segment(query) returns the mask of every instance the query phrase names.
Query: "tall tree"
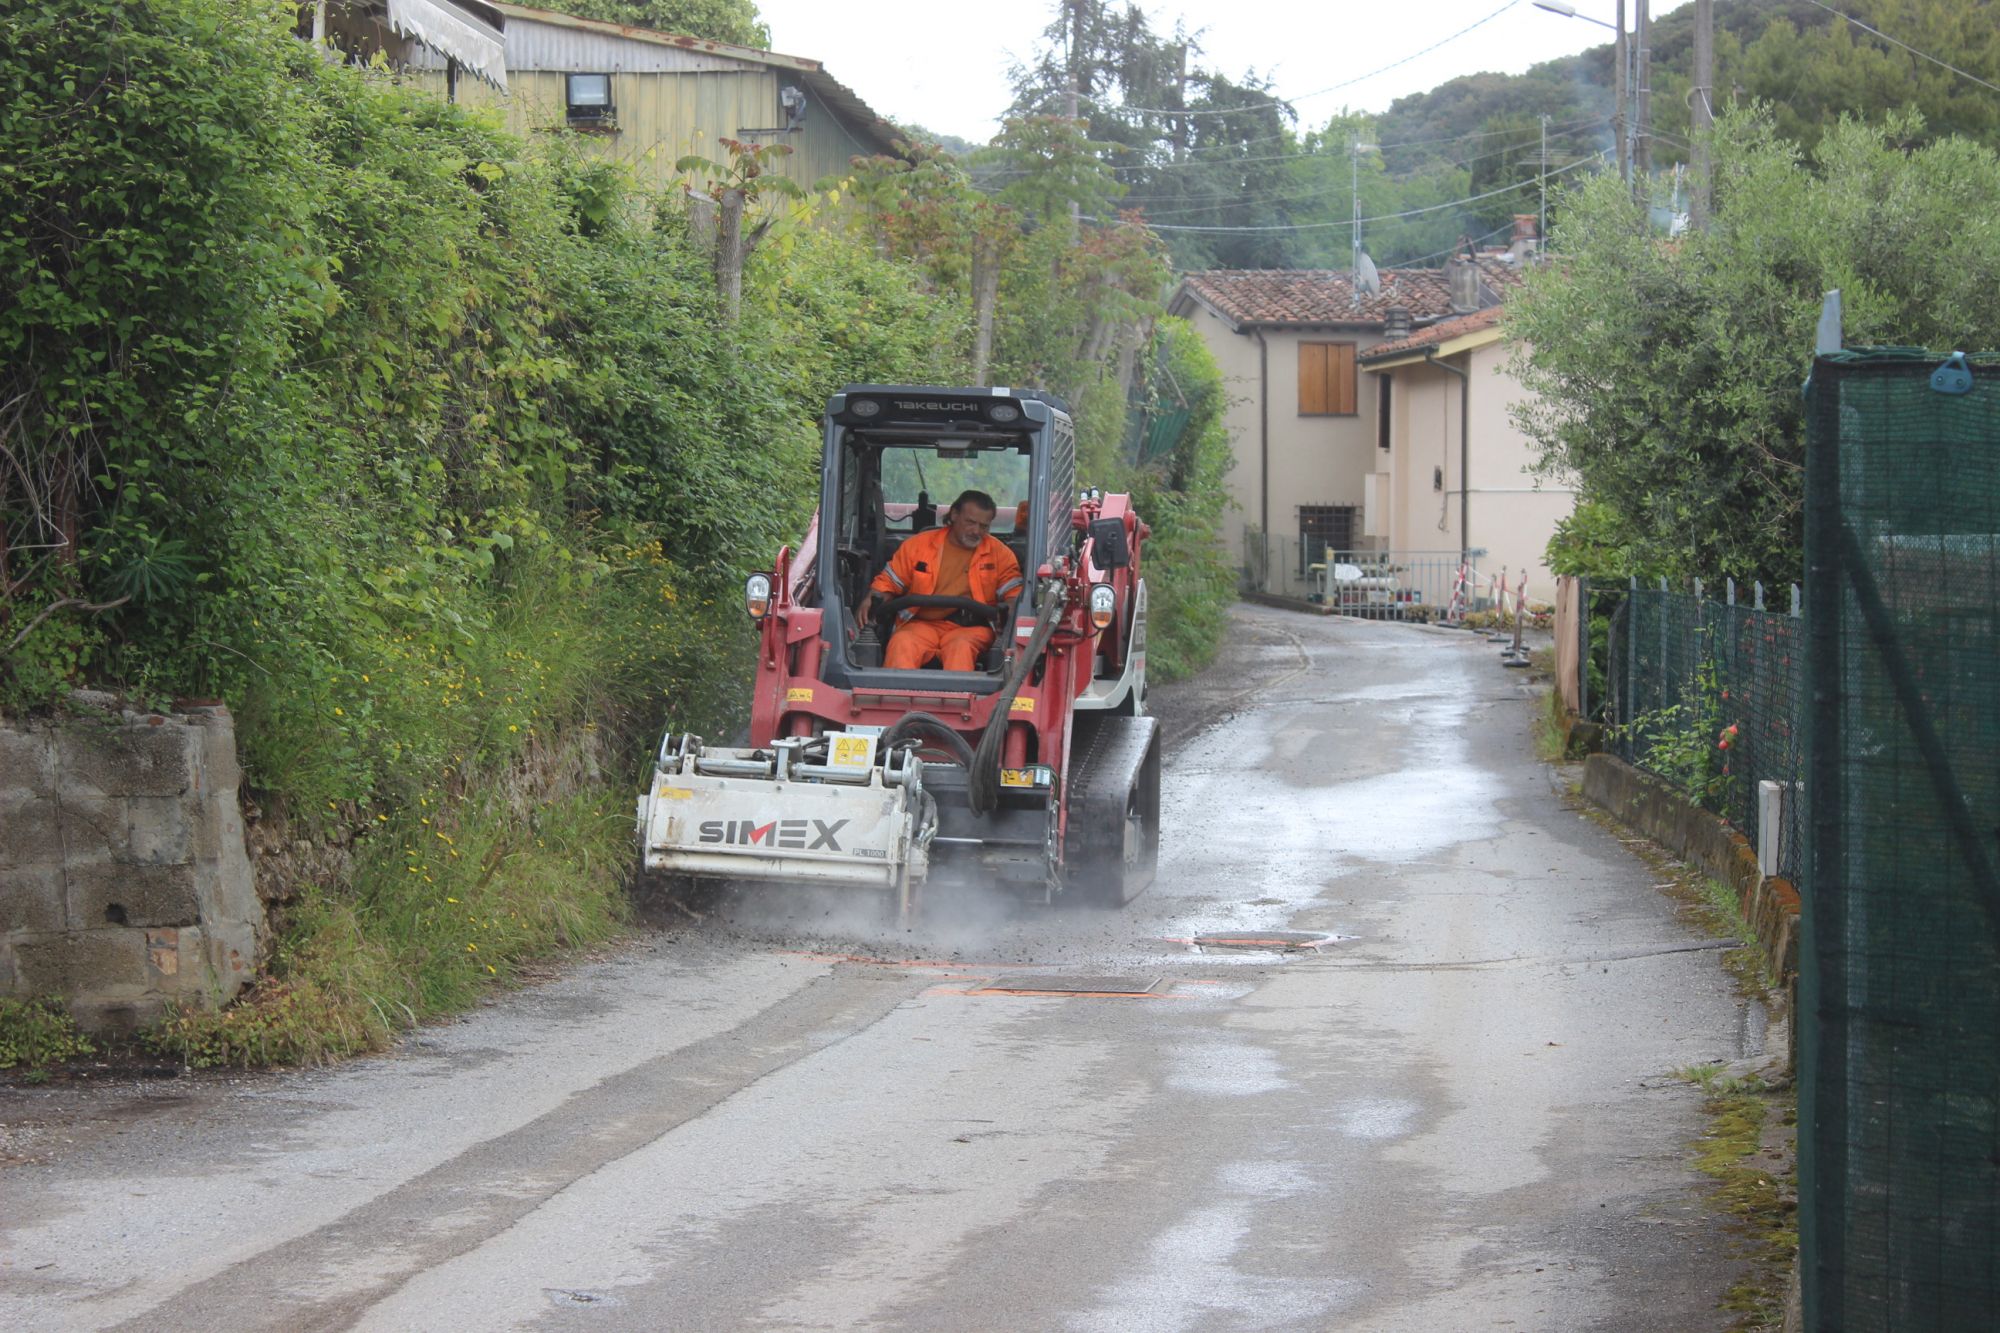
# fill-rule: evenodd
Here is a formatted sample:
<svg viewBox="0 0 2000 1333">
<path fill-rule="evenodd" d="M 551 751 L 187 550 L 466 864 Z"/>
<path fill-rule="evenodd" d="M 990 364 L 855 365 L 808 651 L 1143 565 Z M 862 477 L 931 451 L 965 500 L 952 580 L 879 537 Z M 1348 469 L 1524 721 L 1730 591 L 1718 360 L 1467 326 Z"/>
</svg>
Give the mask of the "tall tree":
<svg viewBox="0 0 2000 1333">
<path fill-rule="evenodd" d="M 1061 113 L 1073 87 L 1087 138 L 1098 145 L 1125 192 L 1123 207 L 1152 219 L 1187 228 L 1283 227 L 1290 219 L 1284 205 L 1290 180 L 1285 159 L 1297 147 L 1290 133 L 1295 114 L 1253 71 L 1235 79 L 1203 64 L 1199 36 L 1179 27 L 1170 35 L 1156 33 L 1136 5 L 1119 9 L 1104 0 L 1064 0 L 1034 60 L 1013 70 L 1017 115 Z M 1292 261 L 1291 236 L 1282 232 L 1188 230 L 1167 232 L 1177 267 L 1280 266 Z"/>
<path fill-rule="evenodd" d="M 1601 176 L 1575 191 L 1556 239 L 1566 262 L 1538 271 L 1507 309 L 1523 382 L 1536 393 L 1518 412 L 1548 471 L 1576 477 L 1597 545 L 1615 547 L 1627 571 L 1788 581 L 1800 578 L 1803 412 L 1798 386 L 1809 368 L 1821 294 L 1836 287 L 1845 293 L 1849 342 L 1978 349 L 2000 347 L 2000 314 L 1990 295 L 2000 277 L 2000 229 L 1966 222 L 2000 215 L 2000 155 L 1962 136 L 1930 141 L 1915 114 L 1894 114 L 1876 127 L 1846 120 L 1827 131 L 1810 158 L 1778 133 L 1769 114 L 1731 111 L 1717 121 L 1715 213 L 1710 229 L 1667 244 L 1652 231 L 1615 178 Z"/>
</svg>

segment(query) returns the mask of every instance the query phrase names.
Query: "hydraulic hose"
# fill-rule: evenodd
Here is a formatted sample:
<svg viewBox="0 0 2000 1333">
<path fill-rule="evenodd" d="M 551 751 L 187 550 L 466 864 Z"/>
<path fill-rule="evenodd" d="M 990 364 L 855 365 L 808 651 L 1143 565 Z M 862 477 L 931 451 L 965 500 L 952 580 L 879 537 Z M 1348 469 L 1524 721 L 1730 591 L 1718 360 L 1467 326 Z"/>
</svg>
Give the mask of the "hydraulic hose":
<svg viewBox="0 0 2000 1333">
<path fill-rule="evenodd" d="M 898 743 L 922 735 L 941 741 L 953 754 L 959 763 L 970 771 L 976 762 L 974 752 L 961 735 L 942 719 L 926 712 L 912 712 L 900 718 L 882 733 L 878 743 L 885 752 Z"/>
<path fill-rule="evenodd" d="M 968 765 L 968 804 L 975 814 L 986 814 L 997 808 L 998 802 L 1001 752 L 1013 702 L 1036 662 L 1042 657 L 1061 617 L 1065 598 L 1063 584 L 1052 582 L 1044 585 L 1041 612 L 1034 631 L 1004 683 L 976 751 Z"/>
</svg>

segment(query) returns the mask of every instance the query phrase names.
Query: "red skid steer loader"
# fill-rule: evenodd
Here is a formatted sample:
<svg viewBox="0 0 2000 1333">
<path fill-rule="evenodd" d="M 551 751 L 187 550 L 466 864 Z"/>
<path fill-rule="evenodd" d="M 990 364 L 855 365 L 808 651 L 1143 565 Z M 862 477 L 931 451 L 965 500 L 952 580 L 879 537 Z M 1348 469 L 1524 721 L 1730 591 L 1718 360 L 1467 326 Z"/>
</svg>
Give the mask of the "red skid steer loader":
<svg viewBox="0 0 2000 1333">
<path fill-rule="evenodd" d="M 664 736 L 637 812 L 642 874 L 751 882 L 839 884 L 883 895 L 907 924 L 928 876 L 944 870 L 1046 902 L 1061 896 L 1120 907 L 1152 882 L 1158 854 L 1161 755 L 1157 722 L 1146 715 L 1146 592 L 1140 558 L 1149 531 L 1124 495 L 1077 491 L 1075 425 L 1061 400 L 1029 390 L 854 385 L 831 397 L 825 414 L 820 508 L 800 550 L 781 549 L 773 569 L 747 579 L 746 608 L 761 630 L 748 746 L 714 746 L 688 734 Z M 904 540 L 939 523 L 938 504 L 973 488 L 998 498 L 993 534 L 1014 552 L 1025 580 L 1012 616 L 971 670 L 888 669 L 882 656 L 900 613 L 941 602 L 966 615 L 994 615 L 994 608 L 967 599 L 877 598 L 864 624 L 870 585 Z"/>
</svg>

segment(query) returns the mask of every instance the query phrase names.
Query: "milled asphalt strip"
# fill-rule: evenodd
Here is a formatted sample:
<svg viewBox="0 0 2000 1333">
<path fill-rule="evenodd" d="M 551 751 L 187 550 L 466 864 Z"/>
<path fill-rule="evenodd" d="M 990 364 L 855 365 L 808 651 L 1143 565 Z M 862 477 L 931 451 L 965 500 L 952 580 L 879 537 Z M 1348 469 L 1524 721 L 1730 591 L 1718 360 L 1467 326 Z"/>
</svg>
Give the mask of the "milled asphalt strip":
<svg viewBox="0 0 2000 1333">
<path fill-rule="evenodd" d="M 316 1230 L 244 1260 L 115 1327 L 132 1330 L 185 1328 L 318 1330 L 344 1328 L 408 1280 L 496 1237 L 570 1185 L 698 1118 L 745 1088 L 880 1021 L 933 979 L 845 967 L 819 979 L 735 1029 L 646 1061 L 572 1096 L 558 1108 L 506 1134 L 485 1141 Z"/>
</svg>

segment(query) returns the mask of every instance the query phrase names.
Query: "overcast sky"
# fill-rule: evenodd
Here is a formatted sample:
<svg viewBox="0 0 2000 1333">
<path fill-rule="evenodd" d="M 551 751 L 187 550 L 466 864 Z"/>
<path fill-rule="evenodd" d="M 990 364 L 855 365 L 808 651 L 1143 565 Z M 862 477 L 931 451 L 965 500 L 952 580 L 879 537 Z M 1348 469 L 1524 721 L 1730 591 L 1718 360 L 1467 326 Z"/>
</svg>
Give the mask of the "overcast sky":
<svg viewBox="0 0 2000 1333">
<path fill-rule="evenodd" d="M 1610 40 L 1611 28 L 1537 9 L 1525 0 L 1334 0 L 1141 0 L 1154 32 L 1171 33 L 1177 19 L 1200 36 L 1208 64 L 1235 78 L 1252 69 L 1273 79 L 1276 93 L 1294 102 L 1303 128 L 1323 123 L 1339 109 L 1382 110 L 1398 96 L 1428 89 L 1453 77 L 1485 70 L 1512 72 Z M 1011 63 L 1028 60 L 1056 10 L 1056 0 L 756 0 L 777 52 L 816 59 L 879 113 L 894 120 L 984 143 L 1011 99 L 1005 75 Z M 1610 22 L 1615 0 L 1573 0 L 1577 12 Z M 1504 7 L 1505 11 L 1425 55 L 1417 53 Z M 1394 68 L 1357 82 L 1347 82 L 1413 56 Z M 1673 0 L 1655 0 L 1661 13 L 1678 7 Z"/>
</svg>

